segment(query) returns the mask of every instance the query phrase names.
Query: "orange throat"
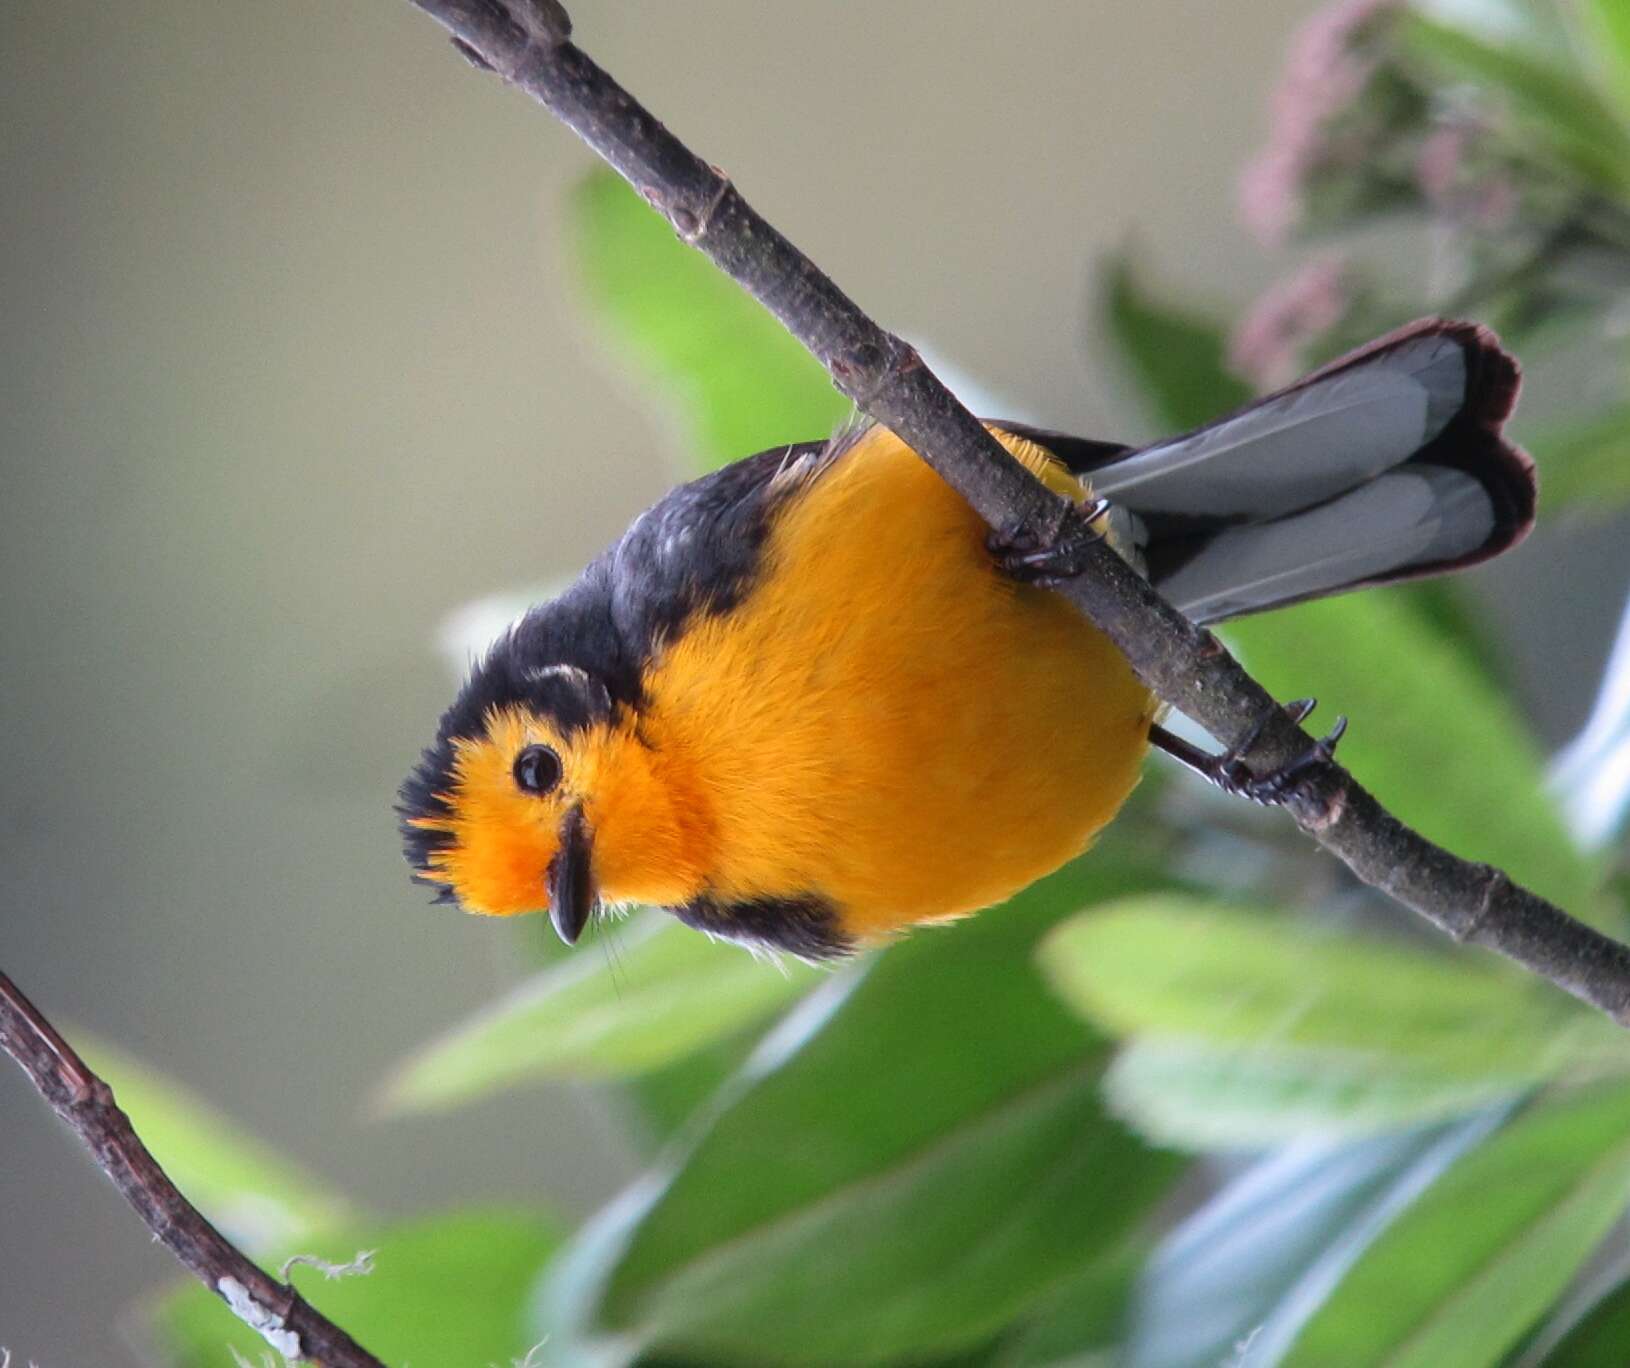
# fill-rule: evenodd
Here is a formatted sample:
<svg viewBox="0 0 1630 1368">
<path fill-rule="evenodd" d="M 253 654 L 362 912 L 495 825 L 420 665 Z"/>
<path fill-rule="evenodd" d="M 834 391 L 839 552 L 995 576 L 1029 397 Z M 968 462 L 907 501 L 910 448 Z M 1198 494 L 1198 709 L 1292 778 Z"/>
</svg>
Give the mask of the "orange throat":
<svg viewBox="0 0 1630 1368">
<path fill-rule="evenodd" d="M 715 839 L 711 809 L 684 748 L 666 739 L 657 745 L 646 744 L 639 723 L 627 722 L 604 733 L 592 746 L 591 772 L 585 775 L 584 790 L 593 795 L 586 807 L 593 843 L 593 869 L 601 898 L 607 902 L 674 906 L 691 901 L 706 889 Z"/>
</svg>

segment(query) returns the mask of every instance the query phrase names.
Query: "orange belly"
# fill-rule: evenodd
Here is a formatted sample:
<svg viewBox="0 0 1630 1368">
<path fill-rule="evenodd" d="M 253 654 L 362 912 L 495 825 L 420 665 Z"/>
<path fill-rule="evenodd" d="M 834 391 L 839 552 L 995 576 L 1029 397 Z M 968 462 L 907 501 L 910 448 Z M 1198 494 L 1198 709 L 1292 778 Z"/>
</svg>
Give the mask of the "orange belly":
<svg viewBox="0 0 1630 1368">
<path fill-rule="evenodd" d="M 748 601 L 730 613 L 695 624 L 661 657 L 648 677 L 648 725 L 659 751 L 695 758 L 691 783 L 708 819 L 707 885 L 723 898 L 818 892 L 836 904 L 845 932 L 866 939 L 912 923 L 960 916 L 999 901 L 1079 853 L 1114 815 L 1136 782 L 1156 704 L 1109 641 L 1053 593 L 1013 583 L 994 568 L 985 546 L 986 527 L 959 496 L 889 432 L 873 428 L 781 512 L 767 543 L 768 563 Z M 1059 491 L 1081 496 L 1075 480 L 1034 445 L 1005 437 L 1004 443 Z"/>
</svg>

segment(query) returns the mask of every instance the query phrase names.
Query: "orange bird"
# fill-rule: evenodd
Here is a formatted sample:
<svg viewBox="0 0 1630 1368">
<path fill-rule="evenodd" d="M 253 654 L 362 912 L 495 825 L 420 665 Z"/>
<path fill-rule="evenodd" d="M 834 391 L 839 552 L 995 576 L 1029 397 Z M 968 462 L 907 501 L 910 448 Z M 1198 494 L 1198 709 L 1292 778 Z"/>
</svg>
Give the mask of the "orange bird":
<svg viewBox="0 0 1630 1368">
<path fill-rule="evenodd" d="M 963 916 L 997 902 L 1083 851 L 1128 796 L 1151 742 L 1233 789 L 1271 800 L 1294 775 L 1252 780 L 1228 757 L 1207 757 L 1158 726 L 1160 706 L 1107 637 L 1042 585 L 1069 571 L 1056 560 L 993 544 L 979 516 L 887 428 L 869 425 L 825 441 L 777 447 L 676 489 L 644 513 L 565 593 L 523 615 L 475 667 L 400 795 L 401 826 L 414 875 L 469 911 L 497 916 L 548 909 L 561 938 L 574 942 L 600 905 L 650 903 L 709 933 L 818 958 L 839 955 L 915 924 Z M 1460 569 L 1509 549 L 1533 523 L 1533 463 L 1500 434 L 1518 392 L 1518 366 L 1485 328 L 1433 320 L 1414 325 L 1200 430 L 1138 450 L 994 421 L 988 427 L 1010 453 L 1057 492 L 1093 506 L 1094 526 L 1178 608 L 1205 624 L 1349 589 Z M 1307 760 L 1327 757 L 1339 728 Z"/>
</svg>

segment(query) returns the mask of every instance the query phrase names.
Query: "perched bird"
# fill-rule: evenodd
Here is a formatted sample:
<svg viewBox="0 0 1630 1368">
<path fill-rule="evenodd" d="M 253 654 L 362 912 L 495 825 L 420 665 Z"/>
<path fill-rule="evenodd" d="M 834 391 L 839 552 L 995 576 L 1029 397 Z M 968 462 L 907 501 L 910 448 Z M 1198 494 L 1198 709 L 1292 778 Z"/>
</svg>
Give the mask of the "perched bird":
<svg viewBox="0 0 1630 1368">
<path fill-rule="evenodd" d="M 1272 797 L 1273 775 L 1255 790 L 1235 758 L 1205 756 L 1158 727 L 1159 705 L 1111 642 L 1061 598 L 1033 582 L 1058 572 L 1045 558 L 995 544 L 973 510 L 887 428 L 869 426 L 755 455 L 674 490 L 646 512 L 558 598 L 526 612 L 475 667 L 400 794 L 398 813 L 414 876 L 472 912 L 502 916 L 548 908 L 559 936 L 573 943 L 601 903 L 651 903 L 708 932 L 813 958 L 836 956 L 913 924 L 955 918 L 997 902 L 1081 852 L 1134 788 L 1150 741 L 1230 786 Z M 1199 431 L 1138 450 L 992 421 L 996 439 L 1056 492 L 1092 505 L 1093 525 L 1179 609 L 1205 624 L 1357 587 L 1449 571 L 1490 558 L 1521 540 L 1534 519 L 1533 463 L 1500 435 L 1518 391 L 1518 366 L 1485 328 L 1429 319 L 1375 343 Z"/>
</svg>

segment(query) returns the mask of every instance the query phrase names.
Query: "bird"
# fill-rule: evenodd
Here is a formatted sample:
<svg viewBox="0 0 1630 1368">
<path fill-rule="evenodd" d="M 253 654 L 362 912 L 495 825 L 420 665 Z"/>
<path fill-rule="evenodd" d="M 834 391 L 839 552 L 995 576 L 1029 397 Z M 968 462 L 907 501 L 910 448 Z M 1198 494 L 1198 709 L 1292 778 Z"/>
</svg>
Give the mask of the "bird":
<svg viewBox="0 0 1630 1368">
<path fill-rule="evenodd" d="M 828 438 L 769 449 L 676 488 L 647 510 L 557 598 L 530 608 L 478 659 L 399 793 L 396 810 L 412 877 L 468 912 L 498 916 L 547 911 L 561 940 L 574 944 L 600 911 L 651 904 L 714 936 L 811 960 L 827 960 L 995 905 L 1085 850 L 1134 789 L 1151 745 L 1247 797 L 1279 801 L 1329 756 L 1341 727 L 1283 772 L 1254 777 L 1235 751 L 1211 756 L 1164 729 L 1162 706 L 1111 641 L 1050 587 L 1073 570 L 1046 551 L 1005 542 L 887 426 L 854 422 Z M 1194 432 L 1138 448 L 989 419 L 986 429 L 1186 615 L 1203 625 L 1326 595 L 1461 569 L 1514 547 L 1534 523 L 1536 483 L 1532 460 L 1502 434 L 1521 382 L 1517 362 L 1482 325 L 1427 318 L 1380 339 Z M 1299 722 L 1311 701 L 1286 706 Z"/>
</svg>

